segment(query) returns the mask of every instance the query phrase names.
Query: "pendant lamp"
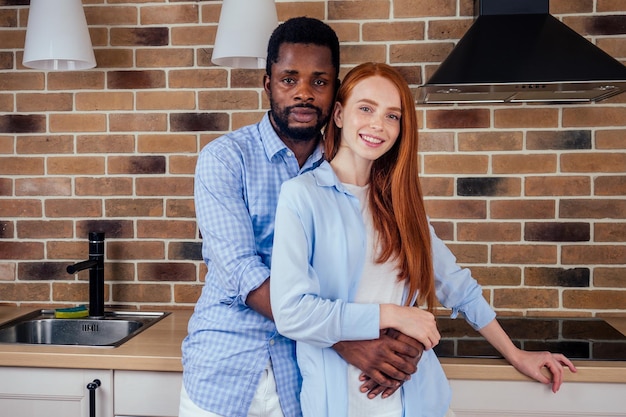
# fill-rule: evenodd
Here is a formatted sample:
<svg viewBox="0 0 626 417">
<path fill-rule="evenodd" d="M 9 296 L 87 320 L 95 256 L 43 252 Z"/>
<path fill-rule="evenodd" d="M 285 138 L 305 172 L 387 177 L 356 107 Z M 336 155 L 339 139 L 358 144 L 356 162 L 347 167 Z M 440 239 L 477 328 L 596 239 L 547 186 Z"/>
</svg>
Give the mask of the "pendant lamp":
<svg viewBox="0 0 626 417">
<path fill-rule="evenodd" d="M 237 68 L 265 68 L 268 41 L 271 34 L 278 24 L 276 8 L 274 0 L 224 0 L 222 6 L 212 58 L 212 62 L 216 65 Z"/>
<path fill-rule="evenodd" d="M 65 71 L 89 69 L 96 66 L 95 58 L 81 0 L 30 0 L 30 5 L 23 58 L 23 66 L 36 69 Z"/>
</svg>

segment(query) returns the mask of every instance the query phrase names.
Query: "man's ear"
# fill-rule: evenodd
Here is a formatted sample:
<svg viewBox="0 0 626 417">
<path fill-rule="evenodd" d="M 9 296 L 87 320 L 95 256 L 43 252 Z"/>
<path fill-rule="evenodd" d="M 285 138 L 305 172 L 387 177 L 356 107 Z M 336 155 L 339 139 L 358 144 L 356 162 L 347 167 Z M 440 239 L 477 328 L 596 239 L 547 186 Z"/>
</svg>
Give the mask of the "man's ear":
<svg viewBox="0 0 626 417">
<path fill-rule="evenodd" d="M 336 102 L 333 111 L 333 119 L 337 127 L 342 128 L 343 126 L 343 108 L 341 104 L 342 103 Z"/>
<path fill-rule="evenodd" d="M 268 95 L 269 97 L 270 87 L 270 81 L 271 79 L 269 75 L 267 74 L 266 73 L 263 77 L 263 86 L 265 91 Z"/>
</svg>

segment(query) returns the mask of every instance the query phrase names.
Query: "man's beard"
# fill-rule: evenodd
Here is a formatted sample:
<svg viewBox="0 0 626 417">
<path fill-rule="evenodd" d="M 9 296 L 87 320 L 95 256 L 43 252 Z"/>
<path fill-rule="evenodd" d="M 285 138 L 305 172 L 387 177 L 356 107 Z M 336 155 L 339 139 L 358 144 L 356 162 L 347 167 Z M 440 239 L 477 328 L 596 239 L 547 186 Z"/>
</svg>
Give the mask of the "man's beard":
<svg viewBox="0 0 626 417">
<path fill-rule="evenodd" d="M 281 135 L 286 137 L 294 141 L 306 142 L 317 138 L 326 122 L 326 119 L 319 108 L 309 105 L 299 105 L 287 107 L 282 110 L 273 104 L 272 104 L 270 112 L 273 120 Z M 289 116 L 291 109 L 299 107 L 306 108 L 315 110 L 317 117 L 317 123 L 315 126 L 299 127 L 289 127 Z"/>
</svg>

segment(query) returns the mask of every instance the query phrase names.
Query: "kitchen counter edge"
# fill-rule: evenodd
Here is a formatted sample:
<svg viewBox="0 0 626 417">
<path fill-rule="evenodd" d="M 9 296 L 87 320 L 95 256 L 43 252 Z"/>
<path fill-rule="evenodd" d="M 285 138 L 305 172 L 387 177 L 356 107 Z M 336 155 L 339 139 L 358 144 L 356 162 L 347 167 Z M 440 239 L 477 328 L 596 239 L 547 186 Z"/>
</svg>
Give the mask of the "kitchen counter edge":
<svg viewBox="0 0 626 417">
<path fill-rule="evenodd" d="M 63 346 L 22 345 L 0 344 L 0 366 L 102 369 L 182 372 L 180 345 L 187 332 L 187 323 L 193 310 L 168 310 L 171 314 L 122 345 L 115 348 Z M 528 380 L 503 359 L 459 358 L 440 358 L 441 362 L 448 379 L 485 380 Z M 626 383 L 626 361 L 573 361 L 579 371 L 574 374 L 565 369 L 564 381 L 575 382 Z M 0 307 L 0 324 L 33 310 L 35 308 L 19 307 Z M 626 318 L 613 320 L 612 324 L 626 334 Z"/>
</svg>

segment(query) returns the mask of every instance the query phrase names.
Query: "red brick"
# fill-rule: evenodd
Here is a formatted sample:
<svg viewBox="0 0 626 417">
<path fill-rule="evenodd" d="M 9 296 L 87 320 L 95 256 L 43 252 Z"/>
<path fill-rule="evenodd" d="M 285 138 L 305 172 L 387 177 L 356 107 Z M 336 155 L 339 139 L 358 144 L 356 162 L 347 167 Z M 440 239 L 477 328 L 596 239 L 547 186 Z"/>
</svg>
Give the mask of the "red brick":
<svg viewBox="0 0 626 417">
<path fill-rule="evenodd" d="M 522 309 L 529 305 L 533 305 L 537 308 L 559 308 L 559 299 L 558 290 L 554 289 L 518 288 L 515 289 L 505 288 L 494 290 L 494 299 L 493 303 L 496 308 L 509 308 Z"/>
<path fill-rule="evenodd" d="M 15 260 L 30 260 L 43 258 L 44 254 L 44 246 L 41 242 L 19 241 L 20 242 L 12 241 L 0 241 L 0 252 L 4 260 L 10 259 Z M 4 300 L 4 293 L 3 298 Z"/>
<path fill-rule="evenodd" d="M 456 0 L 445 0 L 434 3 L 415 0 L 393 0 L 395 17 L 409 17 L 450 16 L 454 16 L 456 12 Z"/>
<path fill-rule="evenodd" d="M 130 135 L 113 135 L 106 134 L 94 136 L 86 135 L 77 137 L 77 153 L 130 153 L 134 151 L 134 136 Z"/>
<path fill-rule="evenodd" d="M 62 157 L 49 157 L 47 161 L 47 170 L 49 174 L 76 174 L 87 175 L 85 174 L 101 175 L 105 173 L 105 161 L 103 157 L 71 156 L 64 156 Z"/>
<path fill-rule="evenodd" d="M 472 266 L 471 269 L 472 275 L 481 285 L 488 286 L 519 286 L 521 283 L 521 269 L 518 267 L 500 267 L 502 266 L 488 267 Z"/>
<path fill-rule="evenodd" d="M 577 176 L 530 176 L 525 178 L 524 186 L 525 186 L 524 194 L 527 196 L 583 196 L 591 194 L 591 180 L 589 177 Z"/>
<path fill-rule="evenodd" d="M 427 214 L 433 218 L 438 219 L 486 219 L 486 202 L 479 200 L 445 200 L 425 199 L 425 205 Z"/>
<path fill-rule="evenodd" d="M 513 154 L 511 155 L 493 155 L 492 162 L 493 172 L 497 174 L 504 174 L 541 173 L 555 173 L 557 168 L 557 156 L 553 154 Z"/>
<path fill-rule="evenodd" d="M 189 156 L 173 155 L 169 157 L 169 172 L 172 174 L 185 174 L 194 175 L 195 171 L 197 156 Z"/>
<path fill-rule="evenodd" d="M 498 264 L 551 264 L 557 262 L 557 249 L 555 245 L 548 245 L 532 244 L 528 245 L 518 244 L 493 244 L 491 254 L 491 262 Z"/>
<path fill-rule="evenodd" d="M 136 66 L 144 68 L 155 68 L 178 67 L 188 67 L 193 66 L 194 60 L 194 50 L 190 48 L 174 48 L 170 47 L 166 49 L 153 48 L 147 49 L 138 49 L 136 52 Z"/>
<path fill-rule="evenodd" d="M 3 262 L 1 263 L 0 264 L 0 281 L 15 281 L 16 277 L 16 264 L 12 262 L 11 263 Z"/>
<path fill-rule="evenodd" d="M 488 110 L 476 109 L 470 110 L 466 109 L 460 110 L 430 110 L 426 112 L 427 117 L 426 126 L 430 129 L 456 129 L 479 128 L 486 128 L 490 126 L 489 121 L 490 117 Z"/>
<path fill-rule="evenodd" d="M 48 217 L 52 217 L 56 218 L 61 217 L 98 217 L 102 216 L 102 202 L 97 199 L 47 199 L 44 204 L 45 206 L 45 215 Z"/>
<path fill-rule="evenodd" d="M 71 179 L 67 177 L 53 177 L 51 178 L 39 178 L 17 179 L 15 185 L 15 192 L 17 196 L 71 196 Z"/>
<path fill-rule="evenodd" d="M 112 286 L 112 302 L 121 302 L 136 303 L 136 300 L 142 300 L 142 302 L 149 302 L 160 303 L 171 302 L 172 298 L 170 284 L 116 284 Z"/>
<path fill-rule="evenodd" d="M 198 284 L 194 285 L 174 285 L 174 302 L 178 304 L 184 303 L 195 304 L 200 296 L 203 286 Z"/>
<path fill-rule="evenodd" d="M 133 181 L 131 178 L 107 177 L 79 177 L 75 179 L 75 191 L 77 196 L 113 196 L 132 195 L 133 191 Z"/>
<path fill-rule="evenodd" d="M 137 110 L 165 110 L 169 109 L 190 110 L 195 109 L 196 105 L 194 92 L 190 91 L 158 92 L 148 91 L 137 92 Z"/>
<path fill-rule="evenodd" d="M 7 175 L 13 175 L 17 174 L 24 175 L 40 175 L 44 174 L 44 158 L 38 157 L 24 157 L 0 156 L 0 174 Z"/>
<path fill-rule="evenodd" d="M 620 129 L 615 130 L 597 130 L 595 134 L 595 143 L 597 149 L 626 149 L 626 130 Z"/>
<path fill-rule="evenodd" d="M 174 218 L 195 218 L 195 208 L 193 199 L 168 199 L 166 203 L 166 213 L 167 217 Z"/>
<path fill-rule="evenodd" d="M 17 218 L 28 217 L 41 217 L 42 213 L 42 199 L 5 199 L 0 206 L 0 216 L 7 218 L 13 217 Z"/>
<path fill-rule="evenodd" d="M 555 108 L 554 109 L 542 108 L 516 108 L 514 109 L 496 109 L 494 113 L 494 127 L 501 129 L 506 128 L 517 128 L 534 127 L 553 128 L 558 127 L 559 117 L 559 110 Z"/>
<path fill-rule="evenodd" d="M 17 111 L 22 112 L 55 111 L 69 111 L 73 110 L 73 106 L 72 95 L 68 93 L 52 93 L 48 94 L 32 93 L 26 94 L 16 94 Z"/>
<path fill-rule="evenodd" d="M 336 1 L 330 0 L 328 3 L 328 19 L 333 20 L 358 19 L 383 19 L 389 17 L 390 9 L 390 3 L 386 0 L 364 0 L 342 1 Z"/>
<path fill-rule="evenodd" d="M 16 138 L 16 150 L 18 154 L 68 154 L 73 152 L 73 137 L 70 135 L 44 135 L 42 136 L 20 136 Z"/>
<path fill-rule="evenodd" d="M 501 131 L 503 132 L 460 132 L 458 141 L 460 151 L 470 152 L 474 151 L 512 151 L 521 150 L 523 145 L 523 136 L 521 132 Z"/>
<path fill-rule="evenodd" d="M 457 238 L 461 241 L 471 241 L 492 242 L 519 241 L 521 238 L 521 224 L 516 222 L 499 222 L 477 223 L 478 222 L 469 223 L 459 222 L 457 225 Z"/>
<path fill-rule="evenodd" d="M 145 6 L 140 9 L 140 20 L 142 25 L 167 24 L 199 23 L 199 12 L 197 4 L 175 4 L 173 5 Z"/>
<path fill-rule="evenodd" d="M 167 131 L 167 115 L 163 113 L 133 113 L 131 114 L 113 114 L 109 115 L 109 129 L 113 132 L 142 132 Z"/>
<path fill-rule="evenodd" d="M 595 287 L 605 287 L 626 288 L 626 281 L 623 277 L 625 276 L 626 272 L 626 268 L 620 267 L 595 267 L 593 271 L 593 283 Z"/>
<path fill-rule="evenodd" d="M 69 238 L 73 237 L 73 223 L 69 220 L 40 220 L 21 220 L 17 222 L 17 232 L 18 238 L 23 239 L 61 238 Z"/>
<path fill-rule="evenodd" d="M 626 304 L 626 291 L 607 291 L 597 290 L 593 291 L 587 290 L 565 290 L 563 293 L 563 304 L 564 308 L 573 309 L 595 309 L 593 310 L 622 309 Z"/>
<path fill-rule="evenodd" d="M 173 263 L 153 263 L 138 263 L 138 281 L 165 281 L 169 282 L 186 281 L 196 281 L 196 266 L 192 263 L 185 263 L 181 262 Z"/>
<path fill-rule="evenodd" d="M 449 243 L 448 247 L 456 257 L 458 263 L 463 264 L 471 264 L 476 263 L 483 264 L 488 262 L 489 254 L 489 249 L 487 245 L 475 244 L 455 244 Z"/>
<path fill-rule="evenodd" d="M 430 174 L 486 174 L 488 170 L 489 157 L 484 155 L 472 155 L 454 154 L 450 155 L 442 154 L 432 155 L 428 154 L 423 157 L 424 164 L 423 173 Z"/>
<path fill-rule="evenodd" d="M 574 153 L 576 154 L 567 154 L 561 155 L 561 170 L 564 172 L 592 172 L 596 173 L 607 172 L 625 172 L 626 162 L 626 153 L 606 153 L 584 154 Z"/>
<path fill-rule="evenodd" d="M 556 212 L 555 202 L 551 200 L 494 200 L 490 202 L 490 210 L 491 218 L 496 219 L 550 219 L 555 218 Z"/>
<path fill-rule="evenodd" d="M 626 246 L 622 245 L 563 245 L 561 253 L 561 263 L 568 265 L 574 264 L 579 265 L 583 264 L 594 265 L 621 265 L 626 264 Z"/>
<path fill-rule="evenodd" d="M 599 242 L 621 242 L 626 243 L 626 223 L 621 222 L 617 223 L 594 223 L 594 241 Z"/>
<path fill-rule="evenodd" d="M 133 94 L 129 92 L 82 92 L 76 94 L 76 109 L 79 111 L 94 111 L 117 110 L 133 110 L 134 101 Z"/>
<path fill-rule="evenodd" d="M 603 200 L 593 199 L 568 199 L 566 200 L 561 200 L 559 204 L 559 217 L 564 218 L 612 218 L 621 219 L 626 218 L 626 200 L 617 200 L 607 199 Z"/>
<path fill-rule="evenodd" d="M 167 178 L 140 178 L 136 179 L 136 194 L 139 196 L 193 196 L 193 178 L 191 177 L 184 178 L 174 177 Z"/>
<path fill-rule="evenodd" d="M 171 220 L 137 220 L 137 238 L 152 238 L 175 239 L 192 239 L 196 237 L 196 221 Z"/>
<path fill-rule="evenodd" d="M 0 283 L 0 291 L 3 295 L 3 301 L 7 302 L 10 301 L 22 302 L 26 300 L 33 302 L 40 302 L 49 301 L 50 289 L 50 283 Z"/>
</svg>

